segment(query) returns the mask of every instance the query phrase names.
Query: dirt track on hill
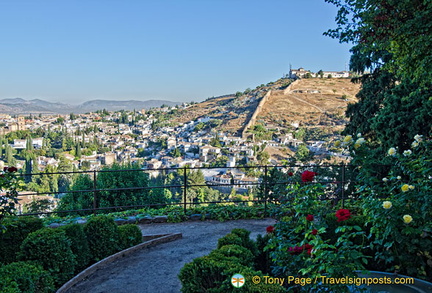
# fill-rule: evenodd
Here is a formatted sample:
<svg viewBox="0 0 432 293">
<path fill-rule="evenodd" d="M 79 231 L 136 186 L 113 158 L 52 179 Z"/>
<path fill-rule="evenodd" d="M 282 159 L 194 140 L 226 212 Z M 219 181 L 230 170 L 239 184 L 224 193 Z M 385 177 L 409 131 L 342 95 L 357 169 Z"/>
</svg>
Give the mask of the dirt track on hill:
<svg viewBox="0 0 432 293">
<path fill-rule="evenodd" d="M 251 238 L 255 239 L 258 234 L 265 234 L 265 228 L 275 223 L 274 219 L 262 219 L 258 220 L 241 220 L 222 222 L 214 221 L 150 224 L 139 225 L 144 235 L 175 233 L 183 233 L 182 239 L 141 250 L 131 255 L 116 261 L 103 268 L 67 291 L 69 293 L 147 293 L 163 293 L 180 292 L 181 284 L 177 276 L 182 267 L 193 259 L 207 254 L 217 246 L 217 240 L 235 228 L 243 228 L 251 231 Z"/>
</svg>

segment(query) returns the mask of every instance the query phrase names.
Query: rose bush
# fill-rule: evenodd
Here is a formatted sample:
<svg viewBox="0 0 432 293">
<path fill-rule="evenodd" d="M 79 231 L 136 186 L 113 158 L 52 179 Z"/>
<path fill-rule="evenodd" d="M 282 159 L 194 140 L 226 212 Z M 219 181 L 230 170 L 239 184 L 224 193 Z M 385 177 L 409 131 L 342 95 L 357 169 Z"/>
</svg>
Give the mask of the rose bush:
<svg viewBox="0 0 432 293">
<path fill-rule="evenodd" d="M 366 220 L 366 224 L 371 227 L 368 237 L 371 241 L 370 246 L 374 253 L 374 261 L 376 268 L 393 272 L 398 272 L 432 281 L 432 224 L 431 220 L 432 212 L 432 177 L 431 140 L 417 134 L 411 144 L 411 149 L 401 150 L 391 147 L 383 157 L 384 165 L 377 165 L 368 157 L 372 147 L 367 142 L 357 149 L 352 145 L 347 145 L 353 158 L 352 163 L 358 166 L 358 174 L 357 195 L 359 199 L 358 206 Z"/>
<path fill-rule="evenodd" d="M 12 166 L 10 167 L 4 167 L 3 171 L 0 175 L 0 231 L 4 228 L 2 224 L 3 218 L 8 215 L 13 215 L 15 212 L 16 206 L 18 203 L 18 190 L 23 187 L 24 183 L 22 178 L 16 175 L 17 168 Z"/>
<path fill-rule="evenodd" d="M 335 210 L 331 201 L 322 200 L 326 193 L 327 185 L 319 183 L 313 184 L 305 183 L 303 184 L 294 184 L 288 187 L 285 196 L 286 200 L 281 202 L 279 213 L 277 214 L 278 222 L 275 226 L 265 249 L 270 252 L 272 263 L 272 275 L 279 277 L 293 276 L 298 277 L 319 278 L 323 275 L 330 277 L 356 276 L 355 271 L 364 269 L 369 257 L 363 254 L 367 244 L 366 233 L 353 219 L 354 214 L 348 209 Z M 290 286 L 290 290 L 297 292 L 309 292 L 325 287 L 332 292 L 346 292 L 347 285 L 336 285 L 322 284 L 318 283 L 301 286 Z"/>
</svg>

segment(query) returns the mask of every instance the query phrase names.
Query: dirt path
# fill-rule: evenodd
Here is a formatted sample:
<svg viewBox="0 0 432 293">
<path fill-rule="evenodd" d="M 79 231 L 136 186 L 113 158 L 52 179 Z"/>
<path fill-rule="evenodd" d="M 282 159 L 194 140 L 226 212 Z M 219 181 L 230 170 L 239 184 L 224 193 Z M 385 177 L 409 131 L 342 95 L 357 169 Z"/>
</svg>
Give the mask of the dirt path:
<svg viewBox="0 0 432 293">
<path fill-rule="evenodd" d="M 181 284 L 177 277 L 180 270 L 185 264 L 196 258 L 207 254 L 217 246 L 217 240 L 235 228 L 243 228 L 251 231 L 251 238 L 255 239 L 258 234 L 264 234 L 267 226 L 275 223 L 274 219 L 261 219 L 259 220 L 240 220 L 224 222 L 212 221 L 139 225 L 144 234 L 159 234 L 180 232 L 184 235 L 182 239 L 141 250 L 131 255 L 116 261 L 96 272 L 88 278 L 70 289 L 67 293 L 109 293 L 163 293 L 180 292 Z"/>
</svg>

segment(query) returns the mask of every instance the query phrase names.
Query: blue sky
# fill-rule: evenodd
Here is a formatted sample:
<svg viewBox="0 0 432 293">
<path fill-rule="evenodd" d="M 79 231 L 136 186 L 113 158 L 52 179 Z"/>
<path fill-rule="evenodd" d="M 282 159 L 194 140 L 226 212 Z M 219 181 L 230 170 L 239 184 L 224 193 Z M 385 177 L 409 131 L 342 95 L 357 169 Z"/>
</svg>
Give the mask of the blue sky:
<svg viewBox="0 0 432 293">
<path fill-rule="evenodd" d="M 294 68 L 303 67 L 312 71 L 325 70 L 344 70 L 349 60 L 349 46 L 321 34 L 328 29 L 335 27 L 336 7 L 321 0 L 154 0 L 0 0 L 0 99 L 18 97 L 26 99 L 38 98 L 52 101 L 76 104 L 93 99 L 135 99 L 139 100 L 162 99 L 177 101 L 202 101 L 209 97 L 232 93 L 276 80 L 289 71 L 289 64 Z"/>
</svg>

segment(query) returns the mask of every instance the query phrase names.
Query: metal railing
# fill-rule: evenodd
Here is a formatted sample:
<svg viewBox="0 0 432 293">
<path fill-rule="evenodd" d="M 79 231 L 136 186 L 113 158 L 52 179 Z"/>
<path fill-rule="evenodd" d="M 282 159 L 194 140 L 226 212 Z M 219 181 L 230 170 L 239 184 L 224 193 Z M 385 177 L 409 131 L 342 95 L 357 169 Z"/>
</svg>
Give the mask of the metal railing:
<svg viewBox="0 0 432 293">
<path fill-rule="evenodd" d="M 342 201 L 342 207 L 350 196 L 347 186 L 354 181 L 352 176 L 347 174 L 353 174 L 354 166 L 342 164 L 341 165 L 309 166 L 298 165 L 256 166 L 218 167 L 193 167 L 171 168 L 145 169 L 107 170 L 76 171 L 64 172 L 48 172 L 25 174 L 19 174 L 24 178 L 31 178 L 34 176 L 53 176 L 57 175 L 74 176 L 88 174 L 92 181 L 92 188 L 80 190 L 72 190 L 37 192 L 26 192 L 26 196 L 53 195 L 55 198 L 65 194 L 84 193 L 88 193 L 93 195 L 93 205 L 91 208 L 64 210 L 58 210 L 42 212 L 28 213 L 21 213 L 21 215 L 61 214 L 78 212 L 83 213 L 95 213 L 102 210 L 121 210 L 175 205 L 182 206 L 186 213 L 187 208 L 195 205 L 204 204 L 233 203 L 239 204 L 252 203 L 259 203 L 263 204 L 266 212 L 268 203 L 275 201 L 273 190 L 280 186 L 287 188 L 292 184 L 299 183 L 303 183 L 299 176 L 303 171 L 308 170 L 317 172 L 320 180 L 313 182 L 328 185 L 333 185 L 336 190 L 331 197 L 322 198 Z M 130 172 L 161 173 L 162 175 L 175 172 L 181 177 L 181 184 L 153 186 L 135 186 L 115 188 L 103 188 L 98 183 L 98 179 L 102 173 L 115 173 L 118 172 Z M 100 194 L 104 192 L 117 192 L 124 191 L 133 193 L 133 192 L 145 190 L 156 190 L 158 189 L 173 189 L 181 191 L 181 197 L 170 202 L 127 205 L 101 206 L 99 202 Z M 200 201 L 196 198 L 188 198 L 189 190 L 202 187 L 238 189 L 245 186 L 251 189 L 259 190 L 259 198 L 251 200 L 234 200 Z M 236 183 L 233 175 L 228 184 L 210 180 L 206 180 L 206 184 L 189 184 L 189 172 L 197 170 L 213 170 L 219 171 L 223 170 L 227 171 L 240 170 L 246 171 L 250 169 L 255 169 L 263 174 L 253 182 L 246 183 L 241 181 Z M 286 171 L 278 174 L 285 174 L 284 178 L 280 180 L 271 176 L 274 169 L 281 171 Z M 206 178 L 218 178 L 218 175 L 210 175 Z M 291 172 L 296 173 L 291 178 L 288 174 Z"/>
</svg>

